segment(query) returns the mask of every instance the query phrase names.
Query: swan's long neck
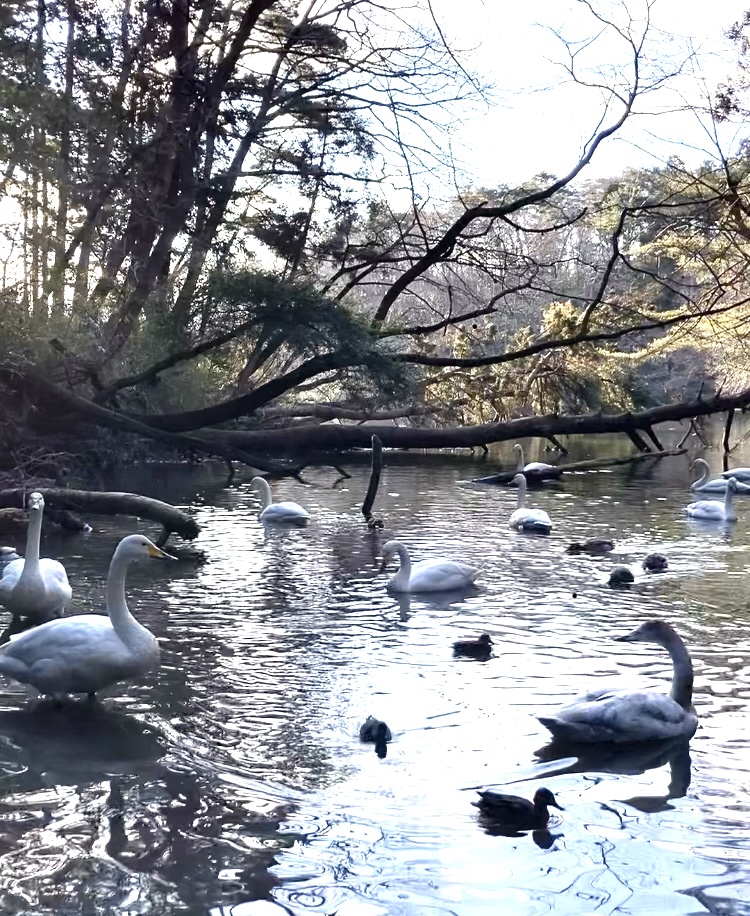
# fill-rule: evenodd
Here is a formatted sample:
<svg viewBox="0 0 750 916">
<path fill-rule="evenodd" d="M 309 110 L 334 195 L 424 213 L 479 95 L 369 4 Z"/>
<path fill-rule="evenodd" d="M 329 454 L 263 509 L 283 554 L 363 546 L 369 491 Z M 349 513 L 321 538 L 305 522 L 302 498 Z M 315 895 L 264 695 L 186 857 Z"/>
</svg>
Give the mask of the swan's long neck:
<svg viewBox="0 0 750 916">
<path fill-rule="evenodd" d="M 272 495 L 269 484 L 267 482 L 264 478 L 256 478 L 254 486 L 258 490 L 261 501 L 263 510 L 269 507 L 272 503 Z"/>
<path fill-rule="evenodd" d="M 729 511 L 732 507 L 732 503 L 735 493 L 733 488 L 728 481 L 727 484 L 724 499 L 724 506 L 725 512 Z"/>
<path fill-rule="evenodd" d="M 394 552 L 398 555 L 400 563 L 400 568 L 393 580 L 394 585 L 408 585 L 411 575 L 411 562 L 409 552 L 405 545 L 401 544 L 397 544 L 394 548 Z"/>
<path fill-rule="evenodd" d="M 524 476 L 523 481 L 519 481 L 518 485 L 517 502 L 517 509 L 521 509 L 525 507 L 526 491 L 526 481 Z"/>
<path fill-rule="evenodd" d="M 107 581 L 106 600 L 107 611 L 113 627 L 117 635 L 131 650 L 141 647 L 144 642 L 144 634 L 147 634 L 147 640 L 149 644 L 154 640 L 151 633 L 138 623 L 132 615 L 127 605 L 125 593 L 125 582 L 127 570 L 131 560 L 120 555 L 115 551 L 110 567 Z"/>
<path fill-rule="evenodd" d="M 20 578 L 25 580 L 39 575 L 40 544 L 42 521 L 42 512 L 37 510 L 31 510 L 29 514 L 26 549 L 25 554 L 23 570 Z"/>
<path fill-rule="evenodd" d="M 708 464 L 700 459 L 696 459 L 695 464 L 702 469 L 702 474 L 698 480 L 697 479 L 693 485 L 693 489 L 698 489 L 706 483 L 710 473 L 710 469 Z"/>
<path fill-rule="evenodd" d="M 690 710 L 692 706 L 693 679 L 694 679 L 692 660 L 681 638 L 675 633 L 670 636 L 668 641 L 664 643 L 664 648 L 668 651 L 673 664 L 673 680 L 670 695 L 673 700 L 686 710 Z"/>
<path fill-rule="evenodd" d="M 522 472 L 524 468 L 525 464 L 525 458 L 523 448 L 520 444 L 514 445 L 514 450 L 518 455 L 517 467 L 517 471 Z"/>
</svg>

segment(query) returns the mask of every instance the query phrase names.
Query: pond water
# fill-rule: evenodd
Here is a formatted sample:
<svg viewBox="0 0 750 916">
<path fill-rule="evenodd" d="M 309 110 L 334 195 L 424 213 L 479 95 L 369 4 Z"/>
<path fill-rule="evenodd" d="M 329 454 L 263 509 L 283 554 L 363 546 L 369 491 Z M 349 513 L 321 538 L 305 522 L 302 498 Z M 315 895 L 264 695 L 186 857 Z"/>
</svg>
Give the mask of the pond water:
<svg viewBox="0 0 750 916">
<path fill-rule="evenodd" d="M 750 499 L 738 500 L 739 522 L 731 527 L 690 523 L 681 511 L 690 500 L 687 456 L 567 477 L 528 494 L 553 517 L 551 536 L 523 535 L 507 529 L 516 491 L 470 483 L 501 466 L 499 453 L 482 463 L 469 457 L 388 454 L 376 509 L 386 528 L 370 532 L 358 512 L 370 472 L 365 462 L 347 465 L 353 476 L 344 481 L 330 468 L 308 469 L 304 479 L 272 482 L 275 497 L 299 500 L 311 511 L 312 523 L 303 530 L 264 530 L 257 520 L 258 503 L 244 471 L 227 488 L 220 469 L 147 469 L 114 483 L 190 507 L 202 527 L 194 558 L 135 565 L 127 581 L 131 608 L 162 642 L 161 672 L 119 689 L 99 706 L 34 707 L 18 684 L 0 682 L 0 912 L 19 914 L 205 914 L 209 916 L 338 916 L 530 914 L 750 914 Z M 672 669 L 666 653 L 654 646 L 612 641 L 650 617 L 664 617 L 680 631 L 693 654 L 700 726 L 688 752 L 673 748 L 557 760 L 534 756 L 549 738 L 537 719 L 580 691 L 606 683 L 668 689 Z M 390 597 L 377 570 L 382 542 L 395 535 L 407 543 L 416 558 L 445 555 L 482 565 L 479 587 L 469 595 Z M 74 588 L 73 612 L 102 606 L 107 565 L 119 537 L 136 530 L 157 532 L 132 520 L 93 519 L 92 535 L 43 544 L 43 554 L 63 558 Z M 494 835 L 477 817 L 475 787 L 490 786 L 529 797 L 544 784 L 565 807 L 547 831 L 510 837 Z M 610 590 L 605 581 L 614 563 L 639 563 L 653 549 L 670 557 L 666 575 L 639 576 L 630 590 Z M 369 713 L 387 720 L 395 735 L 383 760 L 357 738 L 359 725 Z M 592 535 L 610 535 L 618 544 L 614 555 L 600 559 L 565 555 L 568 542 Z M 495 654 L 487 661 L 453 659 L 453 640 L 491 633 Z M 631 451 L 625 440 L 576 441 L 574 458 Z M 750 465 L 750 454 L 736 453 L 731 462 Z M 718 451 L 705 455 L 718 468 Z"/>
</svg>

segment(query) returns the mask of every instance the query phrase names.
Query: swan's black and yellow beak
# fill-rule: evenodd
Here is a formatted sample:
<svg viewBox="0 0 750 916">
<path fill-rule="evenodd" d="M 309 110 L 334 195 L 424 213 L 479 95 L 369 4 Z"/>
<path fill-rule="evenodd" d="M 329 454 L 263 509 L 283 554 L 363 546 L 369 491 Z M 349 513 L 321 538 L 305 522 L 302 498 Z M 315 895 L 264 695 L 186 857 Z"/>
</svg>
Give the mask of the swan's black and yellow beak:
<svg viewBox="0 0 750 916">
<path fill-rule="evenodd" d="M 149 556 L 153 558 L 160 558 L 173 560 L 177 560 L 177 558 L 167 553 L 156 546 L 152 544 L 147 548 Z"/>
</svg>

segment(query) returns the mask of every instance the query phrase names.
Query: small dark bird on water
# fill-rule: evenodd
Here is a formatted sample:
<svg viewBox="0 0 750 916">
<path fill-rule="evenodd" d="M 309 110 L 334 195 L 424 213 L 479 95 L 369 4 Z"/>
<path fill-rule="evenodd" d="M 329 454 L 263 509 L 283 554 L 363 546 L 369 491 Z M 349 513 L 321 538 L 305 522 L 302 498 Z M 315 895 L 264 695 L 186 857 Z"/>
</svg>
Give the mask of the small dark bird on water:
<svg viewBox="0 0 750 916">
<path fill-rule="evenodd" d="M 566 552 L 570 554 L 579 554 L 583 553 L 592 554 L 603 554 L 614 550 L 615 545 L 612 540 L 604 537 L 593 537 L 581 542 L 573 542 L 566 548 Z"/>
<path fill-rule="evenodd" d="M 456 640 L 453 644 L 453 651 L 455 656 L 462 656 L 482 659 L 486 659 L 491 655 L 493 642 L 489 634 L 483 634 L 475 639 Z"/>
<path fill-rule="evenodd" d="M 651 553 L 645 557 L 642 563 L 644 569 L 648 572 L 664 572 L 668 567 L 668 560 L 664 555 L 657 553 Z"/>
<path fill-rule="evenodd" d="M 615 588 L 628 586 L 634 583 L 635 579 L 633 572 L 626 566 L 617 566 L 612 569 L 609 578 L 608 583 L 610 587 Z"/>
<path fill-rule="evenodd" d="M 534 793 L 533 802 L 523 797 L 498 793 L 488 790 L 479 792 L 480 800 L 472 803 L 487 817 L 519 830 L 537 830 L 547 826 L 550 816 L 548 807 L 552 806 L 560 810 L 565 810 L 556 801 L 552 792 L 546 788 L 540 788 Z"/>
<path fill-rule="evenodd" d="M 370 715 L 360 728 L 359 736 L 361 741 L 366 742 L 374 742 L 377 756 L 381 759 L 385 758 L 387 754 L 387 742 L 392 741 L 392 734 L 388 726 L 385 722 Z"/>
</svg>

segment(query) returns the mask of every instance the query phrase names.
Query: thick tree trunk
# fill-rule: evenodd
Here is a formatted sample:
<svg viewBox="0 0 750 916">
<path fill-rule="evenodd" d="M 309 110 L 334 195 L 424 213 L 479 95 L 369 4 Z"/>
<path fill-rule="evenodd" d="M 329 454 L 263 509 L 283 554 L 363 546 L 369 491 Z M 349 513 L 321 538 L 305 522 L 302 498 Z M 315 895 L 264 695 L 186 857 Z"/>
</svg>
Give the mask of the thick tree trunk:
<svg viewBox="0 0 750 916">
<path fill-rule="evenodd" d="M 662 422 L 673 422 L 722 412 L 750 404 L 750 388 L 736 395 L 715 397 L 654 408 L 636 413 L 532 416 L 504 422 L 463 427 L 431 428 L 398 427 L 367 423 L 356 425 L 309 425 L 285 429 L 254 431 L 202 430 L 193 434 L 208 442 L 221 442 L 245 449 L 256 449 L 266 454 L 281 455 L 301 452 L 369 448 L 371 436 L 377 433 L 386 448 L 468 448 L 525 437 L 547 438 L 551 435 L 574 435 L 645 431 Z"/>
</svg>

